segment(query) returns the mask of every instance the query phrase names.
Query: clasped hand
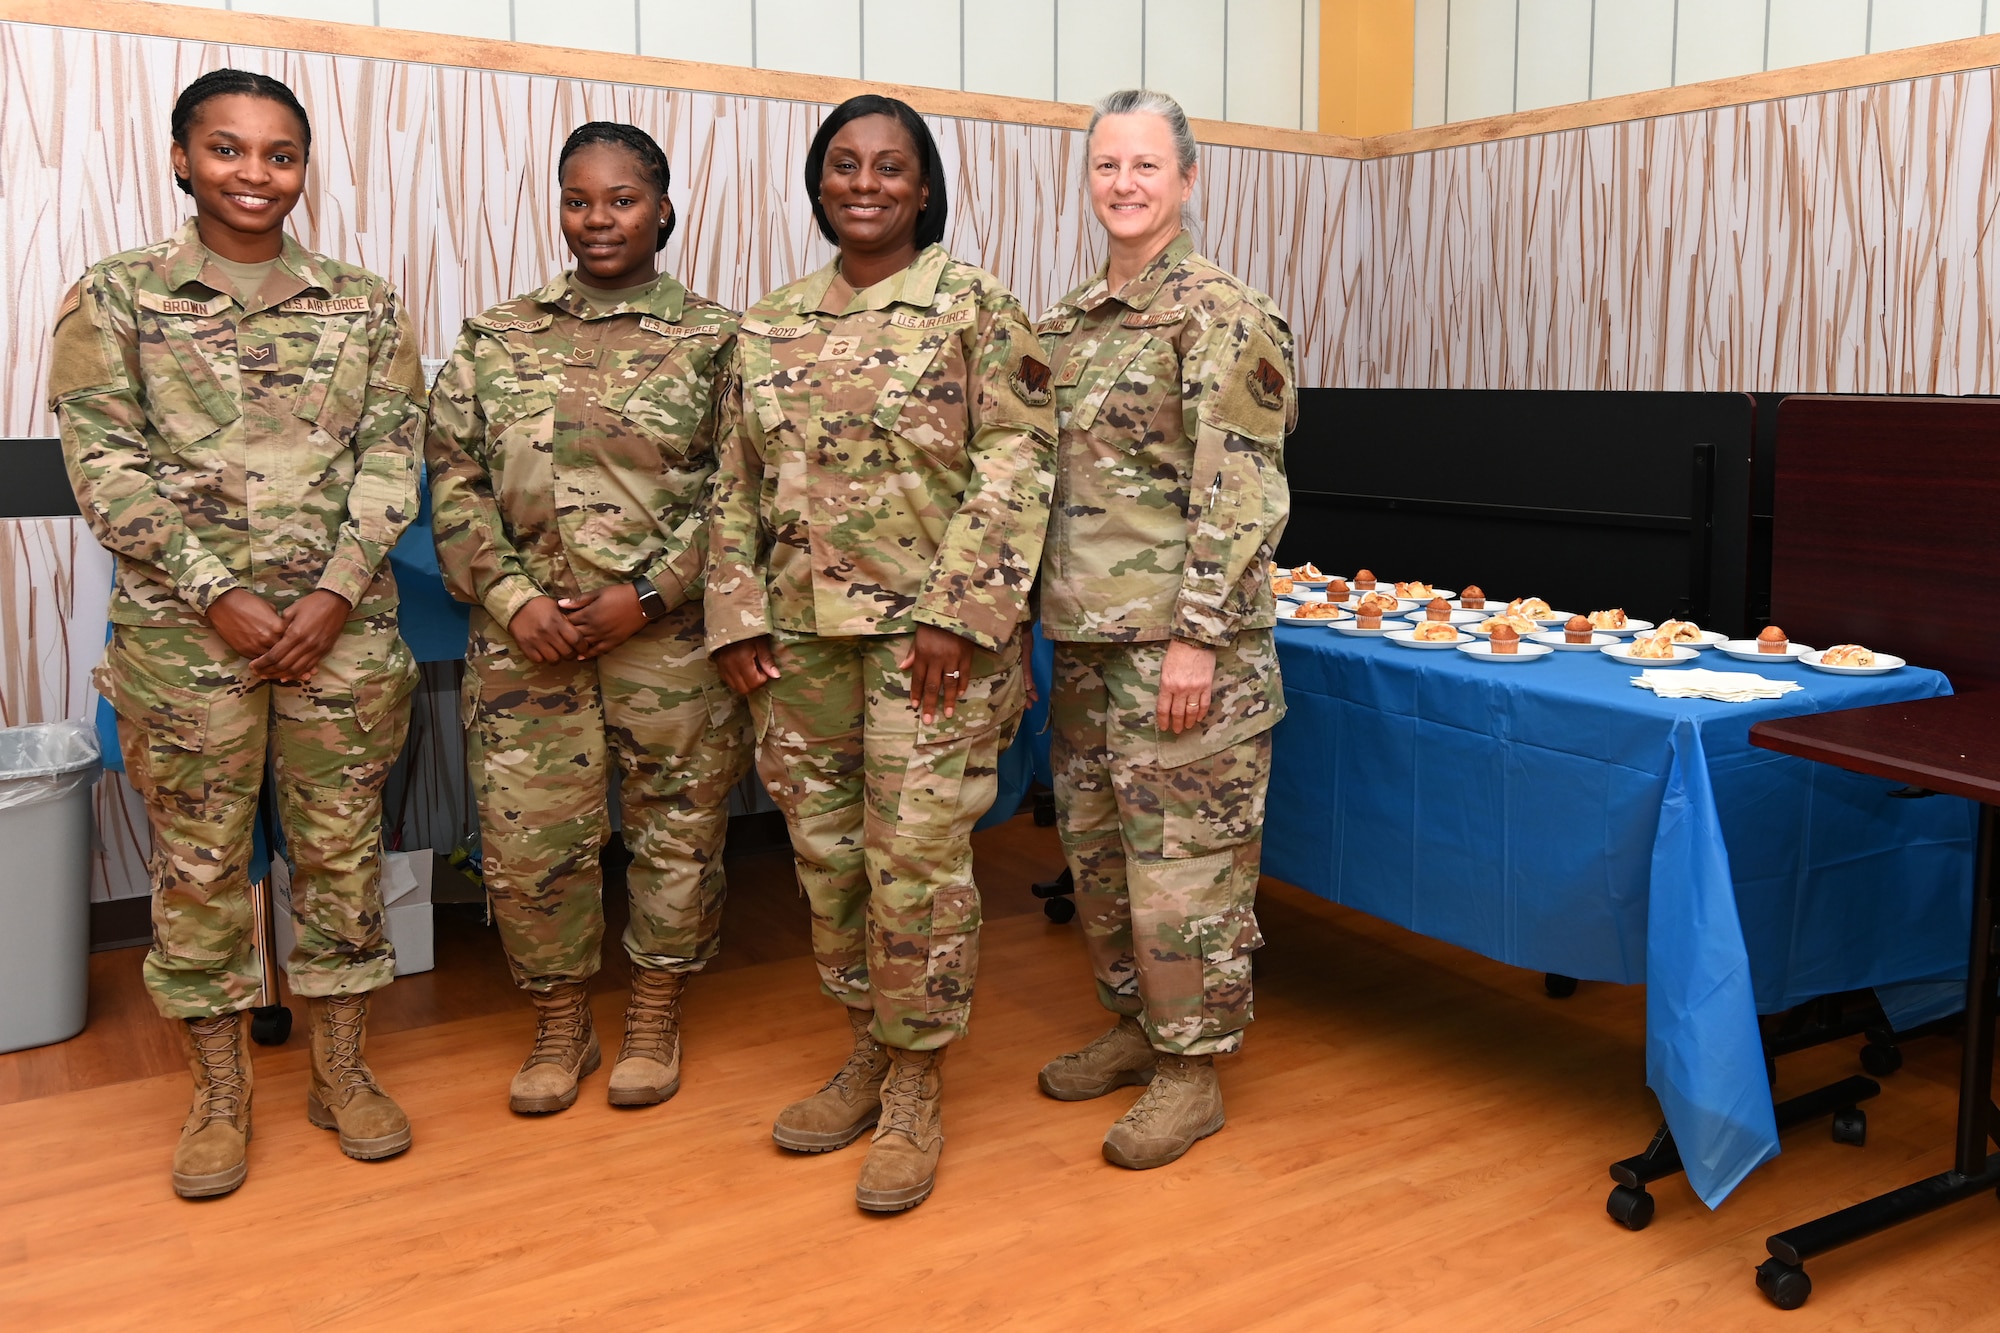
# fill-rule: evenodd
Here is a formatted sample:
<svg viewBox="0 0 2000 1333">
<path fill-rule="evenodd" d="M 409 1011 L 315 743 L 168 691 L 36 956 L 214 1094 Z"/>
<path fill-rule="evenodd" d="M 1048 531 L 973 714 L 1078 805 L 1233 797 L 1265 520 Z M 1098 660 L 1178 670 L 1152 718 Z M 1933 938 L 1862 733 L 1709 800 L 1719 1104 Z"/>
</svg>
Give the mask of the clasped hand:
<svg viewBox="0 0 2000 1333">
<path fill-rule="evenodd" d="M 934 723 L 939 707 L 947 718 L 955 716 L 955 707 L 969 681 L 974 644 L 958 635 L 933 626 L 919 625 L 898 667 L 909 672 L 909 690 L 912 706 L 920 711 L 926 724 Z M 781 677 L 768 634 L 734 642 L 714 651 L 710 656 L 723 680 L 734 693 L 746 696 L 767 682 Z"/>
<path fill-rule="evenodd" d="M 544 595 L 530 600 L 515 615 L 508 630 L 532 661 L 549 666 L 565 660 L 585 660 L 611 652 L 647 624 L 636 590 L 631 584 L 615 584 L 591 593 L 558 599 Z"/>
<path fill-rule="evenodd" d="M 280 612 L 252 591 L 239 587 L 225 593 L 209 606 L 208 618 L 212 627 L 236 653 L 249 660 L 251 676 L 258 679 L 297 683 L 309 680 L 339 637 L 352 606 L 340 595 L 321 589 L 307 594 Z"/>
</svg>

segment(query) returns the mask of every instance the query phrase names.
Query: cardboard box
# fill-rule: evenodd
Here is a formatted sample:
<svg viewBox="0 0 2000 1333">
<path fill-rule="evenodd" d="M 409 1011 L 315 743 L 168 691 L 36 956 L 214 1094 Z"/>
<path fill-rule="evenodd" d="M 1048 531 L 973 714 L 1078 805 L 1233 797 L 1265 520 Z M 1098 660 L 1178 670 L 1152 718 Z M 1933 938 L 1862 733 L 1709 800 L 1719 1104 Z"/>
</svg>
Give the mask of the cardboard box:
<svg viewBox="0 0 2000 1333">
<path fill-rule="evenodd" d="M 402 976 L 434 969 L 434 927 L 431 896 L 435 853 L 427 849 L 406 853 L 386 853 L 383 858 L 382 887 L 385 909 L 385 932 L 395 952 L 395 975 Z M 289 865 L 281 858 L 273 858 L 271 873 L 275 932 L 280 963 L 289 956 L 296 939 L 292 905 Z"/>
</svg>

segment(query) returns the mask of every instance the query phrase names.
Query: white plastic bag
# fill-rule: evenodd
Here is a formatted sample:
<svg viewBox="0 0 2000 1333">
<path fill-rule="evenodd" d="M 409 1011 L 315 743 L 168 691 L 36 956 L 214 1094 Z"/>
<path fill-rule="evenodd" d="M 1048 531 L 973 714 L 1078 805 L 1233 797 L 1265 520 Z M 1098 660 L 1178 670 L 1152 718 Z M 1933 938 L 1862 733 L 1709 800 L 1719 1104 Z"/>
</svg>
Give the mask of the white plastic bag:
<svg viewBox="0 0 2000 1333">
<path fill-rule="evenodd" d="M 84 721 L 68 721 L 0 729 L 0 811 L 55 801 L 93 783 L 101 770 L 99 741 L 94 725 Z"/>
</svg>

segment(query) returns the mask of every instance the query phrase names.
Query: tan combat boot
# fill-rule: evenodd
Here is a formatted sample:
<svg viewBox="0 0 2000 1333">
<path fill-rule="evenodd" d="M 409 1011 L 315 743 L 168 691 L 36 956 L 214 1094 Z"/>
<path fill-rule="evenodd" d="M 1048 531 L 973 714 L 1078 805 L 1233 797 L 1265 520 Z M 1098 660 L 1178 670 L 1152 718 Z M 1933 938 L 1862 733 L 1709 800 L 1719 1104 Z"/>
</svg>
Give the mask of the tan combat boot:
<svg viewBox="0 0 2000 1333">
<path fill-rule="evenodd" d="M 546 992 L 529 992 L 537 1014 L 537 1030 L 534 1048 L 510 1084 L 510 1109 L 521 1114 L 544 1114 L 565 1110 L 577 1100 L 579 1080 L 601 1066 L 601 1052 L 592 1024 L 586 985 L 582 982 L 563 982 Z"/>
<path fill-rule="evenodd" d="M 686 974 L 635 967 L 625 1017 L 625 1031 L 620 1054 L 609 1079 L 608 1102 L 615 1106 L 641 1106 L 661 1103 L 675 1095 L 680 1085 L 680 1007 Z"/>
<path fill-rule="evenodd" d="M 941 1068 L 945 1050 L 913 1051 L 890 1049 L 891 1067 L 882 1092 L 882 1116 L 856 1186 L 857 1206 L 871 1212 L 896 1212 L 915 1207 L 931 1194 L 944 1139 L 941 1123 Z"/>
<path fill-rule="evenodd" d="M 1108 1131 L 1101 1150 L 1107 1161 L 1138 1171 L 1165 1165 L 1179 1159 L 1195 1142 L 1220 1130 L 1224 1124 L 1224 1111 L 1213 1057 L 1159 1053 L 1153 1080 L 1129 1112 Z"/>
<path fill-rule="evenodd" d="M 380 1088 L 365 1060 L 366 994 L 311 998 L 311 1079 L 307 1103 L 308 1120 L 317 1127 L 337 1131 L 342 1152 L 358 1160 L 376 1160 L 400 1154 L 412 1144 L 411 1126 L 401 1107 Z"/>
<path fill-rule="evenodd" d="M 239 1186 L 247 1175 L 247 1145 L 251 1131 L 251 1095 L 254 1077 L 246 1046 L 247 1013 L 236 1012 L 176 1022 L 194 1081 L 194 1098 L 173 1157 L 172 1180 L 176 1194 L 189 1199 L 227 1194 Z"/>
<path fill-rule="evenodd" d="M 773 1126 L 773 1139 L 782 1147 L 800 1153 L 821 1153 L 841 1148 L 856 1140 L 878 1121 L 882 1111 L 881 1090 L 890 1062 L 889 1055 L 871 1034 L 873 1012 L 851 1009 L 845 1011 L 853 1033 L 853 1048 L 845 1064 L 817 1094 L 783 1108 Z"/>
<path fill-rule="evenodd" d="M 1081 1101 L 1101 1097 L 1121 1086 L 1150 1083 L 1154 1075 L 1155 1053 L 1137 1018 L 1122 1015 L 1116 1025 L 1080 1050 L 1057 1058 L 1044 1066 L 1037 1081 L 1043 1094 L 1061 1101 Z"/>
</svg>

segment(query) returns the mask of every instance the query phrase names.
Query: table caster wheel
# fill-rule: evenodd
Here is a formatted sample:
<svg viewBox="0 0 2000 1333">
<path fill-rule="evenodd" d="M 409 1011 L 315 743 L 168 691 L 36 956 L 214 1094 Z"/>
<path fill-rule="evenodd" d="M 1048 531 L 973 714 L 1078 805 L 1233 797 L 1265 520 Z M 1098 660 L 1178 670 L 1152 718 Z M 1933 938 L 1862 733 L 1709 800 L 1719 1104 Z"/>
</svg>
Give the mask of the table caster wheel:
<svg viewBox="0 0 2000 1333">
<path fill-rule="evenodd" d="M 1076 907 L 1074 901 L 1067 897 L 1058 897 L 1045 900 L 1043 909 L 1048 921 L 1060 925 L 1069 923 L 1076 915 Z"/>
<path fill-rule="evenodd" d="M 1903 1055 L 1898 1045 L 1868 1043 L 1860 1050 L 1860 1063 L 1867 1073 L 1877 1076 L 1884 1076 L 1895 1073 L 1903 1065 Z"/>
<path fill-rule="evenodd" d="M 1803 1268 L 1772 1258 L 1759 1265 L 1756 1271 L 1756 1284 L 1779 1309 L 1789 1310 L 1800 1308 L 1810 1295 L 1811 1282 Z"/>
<path fill-rule="evenodd" d="M 1615 1220 L 1632 1232 L 1642 1230 L 1653 1220 L 1656 1204 L 1654 1198 L 1643 1188 L 1618 1185 L 1609 1194 L 1606 1204 L 1607 1213 Z"/>
<path fill-rule="evenodd" d="M 1574 995 L 1579 984 L 1576 978 L 1554 973 L 1546 973 L 1544 979 L 1545 992 L 1551 997 L 1559 999 L 1568 998 Z"/>
<path fill-rule="evenodd" d="M 1831 1134 L 1834 1142 L 1858 1146 L 1864 1146 L 1867 1134 L 1867 1116 L 1865 1110 L 1857 1107 L 1842 1108 L 1833 1115 L 1831 1123 Z"/>
<path fill-rule="evenodd" d="M 252 1009 L 251 1036 L 255 1043 L 266 1046 L 281 1046 L 288 1040 L 293 1024 L 293 1014 L 285 1005 L 257 1006 Z"/>
</svg>

